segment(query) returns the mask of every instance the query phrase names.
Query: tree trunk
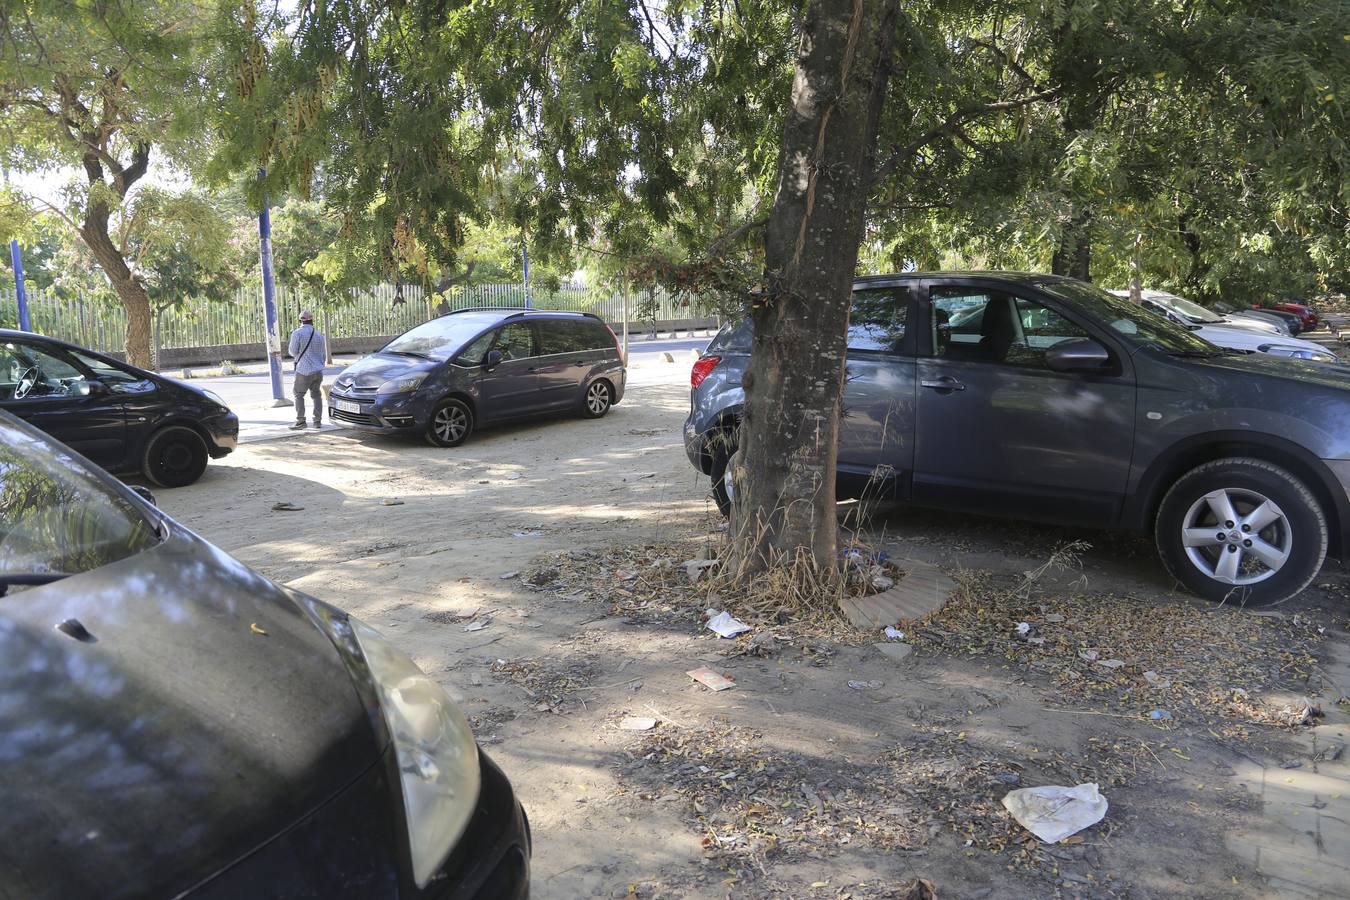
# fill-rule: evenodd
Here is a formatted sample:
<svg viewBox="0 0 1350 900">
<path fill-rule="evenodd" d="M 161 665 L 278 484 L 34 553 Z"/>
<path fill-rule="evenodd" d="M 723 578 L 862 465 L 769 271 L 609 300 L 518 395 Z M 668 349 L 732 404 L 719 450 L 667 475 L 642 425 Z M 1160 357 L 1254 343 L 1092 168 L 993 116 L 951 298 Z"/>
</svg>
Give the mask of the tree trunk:
<svg viewBox="0 0 1350 900">
<path fill-rule="evenodd" d="M 818 571 L 837 567 L 835 496 L 837 437 L 851 291 L 875 162 L 877 129 L 889 77 L 899 0 L 811 0 L 805 17 L 782 146 L 776 192 L 765 236 L 765 292 L 751 302 L 754 333 L 751 361 L 743 380 L 746 395 L 739 450 L 733 463 L 734 507 L 731 514 L 737 571 L 748 575 L 804 554 Z"/>
<path fill-rule="evenodd" d="M 1144 236 L 1142 232 L 1136 232 L 1133 249 L 1129 264 L 1130 275 L 1129 288 L 1129 297 L 1131 302 L 1137 305 L 1142 305 L 1142 255 Z"/>
<path fill-rule="evenodd" d="M 1092 216 L 1090 209 L 1079 209 L 1062 229 L 1059 244 L 1052 258 L 1052 270 L 1054 274 L 1090 281 L 1091 239 L 1090 231 Z"/>
<path fill-rule="evenodd" d="M 153 365 L 151 349 L 151 312 L 149 296 L 139 278 L 131 271 L 121 253 L 111 239 L 108 231 L 109 211 L 107 204 L 98 200 L 91 200 L 86 207 L 86 215 L 79 229 L 79 233 L 101 267 L 126 311 L 127 323 L 124 348 L 127 362 L 143 368 L 149 368 Z"/>
</svg>

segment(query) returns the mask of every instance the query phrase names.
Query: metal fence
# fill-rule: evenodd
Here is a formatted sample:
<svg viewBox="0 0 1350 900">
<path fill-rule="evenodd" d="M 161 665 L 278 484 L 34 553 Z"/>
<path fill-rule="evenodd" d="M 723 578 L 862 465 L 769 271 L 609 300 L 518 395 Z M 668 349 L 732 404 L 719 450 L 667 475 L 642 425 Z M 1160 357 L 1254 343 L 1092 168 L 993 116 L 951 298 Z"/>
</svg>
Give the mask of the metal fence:
<svg viewBox="0 0 1350 900">
<path fill-rule="evenodd" d="M 524 307 L 526 294 L 520 284 L 486 284 L 456 287 L 445 295 L 426 295 L 420 286 L 383 284 L 370 289 L 323 297 L 301 289 L 277 288 L 279 331 L 283 336 L 297 325 L 299 311 L 312 308 L 323 330 L 333 338 L 355 338 L 398 334 L 444 311 L 472 307 Z M 156 351 L 264 342 L 263 298 L 260 285 L 241 287 L 231 302 L 195 302 L 165 309 L 156 316 L 152 332 Z M 70 299 L 30 288 L 26 294 L 34 331 L 104 352 L 119 352 L 124 346 L 126 315 L 121 305 Z M 613 324 L 623 321 L 623 292 L 568 284 L 553 292 L 531 287 L 531 306 L 543 309 L 570 309 L 594 312 Z M 696 314 L 693 304 L 660 290 L 652 295 L 645 291 L 630 296 L 629 321 L 686 319 Z M 13 287 L 0 289 L 0 327 L 17 327 L 17 302 Z"/>
</svg>

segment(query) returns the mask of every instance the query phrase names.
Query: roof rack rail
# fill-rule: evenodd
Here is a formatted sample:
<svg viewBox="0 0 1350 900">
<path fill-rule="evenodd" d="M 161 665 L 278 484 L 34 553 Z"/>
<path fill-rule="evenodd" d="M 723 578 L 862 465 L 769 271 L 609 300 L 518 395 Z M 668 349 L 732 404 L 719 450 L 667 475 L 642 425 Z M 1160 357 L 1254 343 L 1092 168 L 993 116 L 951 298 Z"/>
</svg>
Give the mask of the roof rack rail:
<svg viewBox="0 0 1350 900">
<path fill-rule="evenodd" d="M 480 306 L 478 307 L 468 307 L 452 310 L 442 313 L 439 317 L 468 312 L 489 312 L 506 313 L 503 319 L 516 317 L 534 313 L 563 314 L 594 318 L 604 323 L 604 319 L 599 314 L 588 311 L 561 309 L 524 308 L 510 307 L 500 307 Z"/>
</svg>

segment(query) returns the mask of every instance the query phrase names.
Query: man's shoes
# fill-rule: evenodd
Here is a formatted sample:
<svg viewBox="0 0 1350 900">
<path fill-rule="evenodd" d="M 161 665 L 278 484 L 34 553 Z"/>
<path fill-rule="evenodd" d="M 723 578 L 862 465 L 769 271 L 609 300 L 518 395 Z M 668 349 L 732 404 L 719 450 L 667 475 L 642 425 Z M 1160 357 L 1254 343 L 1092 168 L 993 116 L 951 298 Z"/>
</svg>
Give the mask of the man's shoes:
<svg viewBox="0 0 1350 900">
<path fill-rule="evenodd" d="M 317 420 L 312 422 L 312 428 L 318 429 L 322 427 L 322 422 Z"/>
<path fill-rule="evenodd" d="M 290 425 L 290 430 L 302 430 L 306 427 L 306 423 L 302 420 L 291 426 Z"/>
</svg>

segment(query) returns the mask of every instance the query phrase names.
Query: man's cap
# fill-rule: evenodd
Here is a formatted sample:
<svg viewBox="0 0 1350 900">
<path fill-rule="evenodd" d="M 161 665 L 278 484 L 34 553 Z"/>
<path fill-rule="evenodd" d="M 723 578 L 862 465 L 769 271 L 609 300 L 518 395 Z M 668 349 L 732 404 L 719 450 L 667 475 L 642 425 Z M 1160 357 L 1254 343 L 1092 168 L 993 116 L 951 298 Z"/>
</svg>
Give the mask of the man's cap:
<svg viewBox="0 0 1350 900">
<path fill-rule="evenodd" d="M 312 321 L 313 317 L 312 311 L 308 310 L 303 310 L 299 315 L 299 320 L 303 322 L 307 322 Z"/>
</svg>

